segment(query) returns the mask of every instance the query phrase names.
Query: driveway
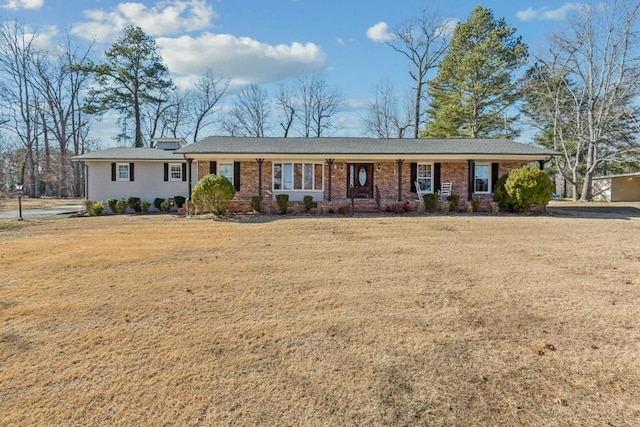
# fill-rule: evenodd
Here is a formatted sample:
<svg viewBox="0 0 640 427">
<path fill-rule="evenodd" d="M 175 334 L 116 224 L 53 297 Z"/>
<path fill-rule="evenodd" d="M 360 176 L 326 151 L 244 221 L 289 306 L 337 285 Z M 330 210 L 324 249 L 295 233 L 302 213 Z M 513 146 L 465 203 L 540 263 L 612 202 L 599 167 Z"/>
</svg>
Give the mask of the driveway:
<svg viewBox="0 0 640 427">
<path fill-rule="evenodd" d="M 40 220 L 67 217 L 80 211 L 84 210 L 84 206 L 80 204 L 68 204 L 70 205 L 36 208 L 27 208 L 23 207 L 22 212 L 22 218 L 26 220 Z M 17 205 L 16 208 L 7 210 L 0 210 L 0 220 L 11 220 L 19 218 L 19 210 Z"/>
</svg>

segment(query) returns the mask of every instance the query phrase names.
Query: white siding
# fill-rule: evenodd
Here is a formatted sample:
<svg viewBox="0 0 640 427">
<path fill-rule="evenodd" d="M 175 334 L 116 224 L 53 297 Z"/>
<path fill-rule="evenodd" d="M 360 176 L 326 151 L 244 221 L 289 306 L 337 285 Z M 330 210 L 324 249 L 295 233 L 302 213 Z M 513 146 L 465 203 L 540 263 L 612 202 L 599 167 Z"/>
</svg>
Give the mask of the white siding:
<svg viewBox="0 0 640 427">
<path fill-rule="evenodd" d="M 188 190 L 188 174 L 187 181 L 164 181 L 164 161 L 119 161 L 115 163 L 134 163 L 134 181 L 111 181 L 111 161 L 86 161 L 88 171 L 87 188 L 87 199 L 92 200 L 106 201 L 108 199 L 119 199 L 131 197 L 139 197 L 142 201 L 146 200 L 152 203 L 156 197 L 166 199 L 178 196 L 189 197 Z M 192 165 L 192 187 L 197 183 L 197 166 L 195 161 Z"/>
</svg>

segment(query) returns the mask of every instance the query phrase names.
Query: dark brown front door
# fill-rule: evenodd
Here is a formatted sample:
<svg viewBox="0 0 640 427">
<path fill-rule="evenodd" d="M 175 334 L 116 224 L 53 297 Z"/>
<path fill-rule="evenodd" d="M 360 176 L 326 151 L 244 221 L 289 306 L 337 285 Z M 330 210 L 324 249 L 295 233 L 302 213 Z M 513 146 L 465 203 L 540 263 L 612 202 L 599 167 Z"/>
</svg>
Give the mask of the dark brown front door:
<svg viewBox="0 0 640 427">
<path fill-rule="evenodd" d="M 353 188 L 355 198 L 373 198 L 373 164 L 367 163 L 348 163 L 348 169 L 347 196 L 350 197 L 349 189 Z"/>
</svg>

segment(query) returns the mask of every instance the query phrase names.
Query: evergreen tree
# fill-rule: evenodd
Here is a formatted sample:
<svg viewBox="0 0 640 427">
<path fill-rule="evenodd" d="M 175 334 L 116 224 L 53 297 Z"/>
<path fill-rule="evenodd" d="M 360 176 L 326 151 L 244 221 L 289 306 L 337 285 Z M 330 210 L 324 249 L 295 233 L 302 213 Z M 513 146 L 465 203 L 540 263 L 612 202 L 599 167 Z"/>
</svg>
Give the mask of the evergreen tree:
<svg viewBox="0 0 640 427">
<path fill-rule="evenodd" d="M 92 92 L 89 103 L 86 107 L 87 111 L 93 113 L 116 110 L 126 119 L 133 118 L 135 126 L 135 147 L 144 147 L 141 124 L 141 109 L 143 105 L 150 103 L 158 103 L 164 101 L 162 97 L 173 84 L 167 76 L 169 71 L 164 64 L 161 57 L 157 54 L 155 40 L 144 33 L 140 27 L 127 26 L 123 35 L 105 52 L 106 63 L 93 65 L 91 70 L 94 74 L 99 87 Z"/>
<path fill-rule="evenodd" d="M 513 72 L 524 63 L 528 55 L 528 49 L 519 36 L 515 36 L 516 29 L 508 25 L 504 19 L 495 20 L 491 10 L 478 6 L 471 13 L 467 21 L 457 25 L 452 37 L 449 51 L 439 65 L 438 75 L 429 84 L 430 104 L 427 111 L 430 117 L 423 135 L 429 137 L 495 137 L 499 136 L 514 137 L 517 132 L 512 128 L 517 116 L 509 116 L 508 108 L 518 99 L 518 93 Z"/>
</svg>

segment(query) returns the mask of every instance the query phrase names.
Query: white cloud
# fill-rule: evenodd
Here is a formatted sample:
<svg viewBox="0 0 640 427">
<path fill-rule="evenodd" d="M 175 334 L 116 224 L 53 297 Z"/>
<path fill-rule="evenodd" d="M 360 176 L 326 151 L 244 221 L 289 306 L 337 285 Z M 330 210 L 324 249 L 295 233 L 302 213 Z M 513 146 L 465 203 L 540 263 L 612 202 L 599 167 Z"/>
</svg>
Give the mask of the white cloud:
<svg viewBox="0 0 640 427">
<path fill-rule="evenodd" d="M 84 15 L 88 18 L 88 22 L 75 24 L 72 29 L 72 33 L 88 39 L 95 39 L 99 41 L 111 41 L 118 37 L 125 26 L 130 25 L 138 26 L 147 34 L 153 37 L 189 32 L 207 29 L 213 27 L 211 22 L 216 16 L 212 7 L 207 4 L 206 0 L 169 0 L 159 2 L 152 6 L 132 2 L 120 3 L 114 8 L 108 11 L 97 9 L 85 11 Z"/>
<path fill-rule="evenodd" d="M 7 0 L 2 6 L 2 8 L 13 10 L 24 9 L 37 10 L 41 8 L 44 4 L 44 0 Z"/>
<path fill-rule="evenodd" d="M 319 72 L 325 64 L 326 56 L 320 47 L 313 43 L 302 43 L 294 42 L 290 44 L 269 45 L 247 37 L 237 37 L 227 34 L 204 33 L 198 37 L 184 36 L 176 38 L 160 38 L 156 40 L 159 52 L 171 72 L 178 75 L 173 81 L 180 86 L 189 85 L 208 69 L 212 69 L 215 74 L 224 78 L 230 78 L 232 86 L 254 83 L 266 83 L 306 73 Z"/>
<path fill-rule="evenodd" d="M 541 8 L 537 9 L 529 8 L 522 10 L 516 12 L 516 17 L 522 21 L 545 20 L 551 20 L 560 21 L 565 19 L 569 13 L 578 10 L 582 7 L 580 3 L 566 3 L 557 9 Z"/>
<path fill-rule="evenodd" d="M 387 23 L 383 22 L 378 22 L 378 23 L 369 28 L 366 33 L 367 37 L 373 41 L 377 43 L 383 43 L 394 38 L 388 31 L 388 27 Z"/>
</svg>

